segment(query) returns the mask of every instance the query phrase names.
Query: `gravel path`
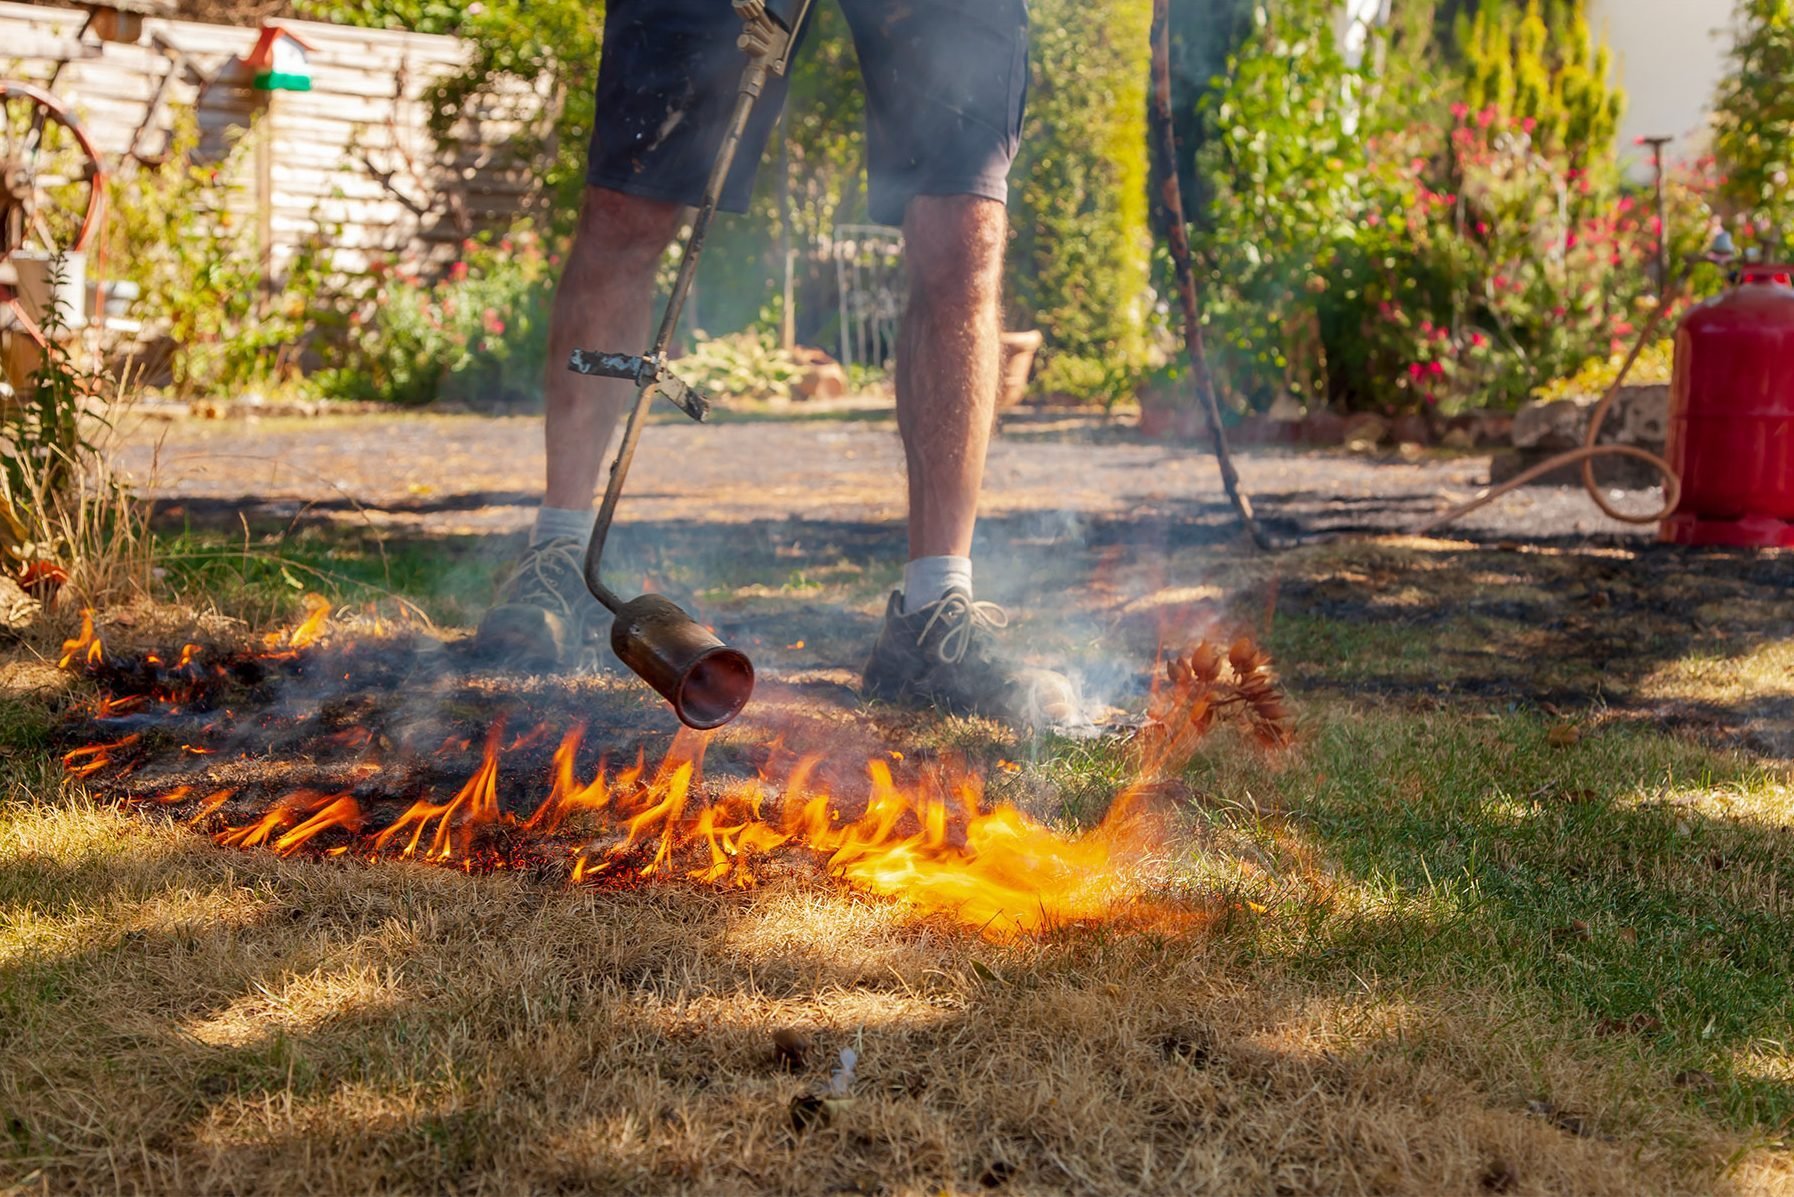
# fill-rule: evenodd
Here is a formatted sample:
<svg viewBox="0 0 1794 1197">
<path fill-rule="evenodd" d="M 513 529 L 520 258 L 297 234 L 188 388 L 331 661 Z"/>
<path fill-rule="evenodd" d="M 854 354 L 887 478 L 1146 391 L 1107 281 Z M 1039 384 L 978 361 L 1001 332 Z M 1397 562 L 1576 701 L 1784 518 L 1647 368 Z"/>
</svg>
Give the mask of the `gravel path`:
<svg viewBox="0 0 1794 1197">
<path fill-rule="evenodd" d="M 127 432 L 123 466 L 166 508 L 196 522 L 306 518 L 368 520 L 436 535 L 514 531 L 527 525 L 541 479 L 541 426 L 535 418 L 407 414 L 311 420 L 145 423 Z M 894 422 L 886 413 L 861 411 L 807 419 L 728 419 L 708 427 L 670 421 L 647 430 L 623 509 L 628 522 L 697 521 L 717 525 L 803 518 L 897 526 L 903 519 L 902 457 Z M 991 451 L 984 510 L 991 520 L 1048 514 L 1172 525 L 1190 539 L 1224 539 L 1233 533 L 1213 462 L 1203 446 L 1149 442 L 1095 417 L 1026 413 L 1007 422 Z M 1443 456 L 1410 463 L 1399 458 L 1257 450 L 1242 454 L 1241 475 L 1275 534 L 1291 537 L 1343 531 L 1398 531 L 1445 505 L 1474 494 L 1487 479 L 1487 458 Z M 1650 531 L 1608 521 L 1577 488 L 1534 488 L 1506 499 L 1458 525 L 1458 534 L 1473 541 L 1558 541 L 1584 537 L 1650 539 Z M 1627 494 L 1629 504 L 1645 512 L 1656 506 L 1657 491 Z"/>
</svg>

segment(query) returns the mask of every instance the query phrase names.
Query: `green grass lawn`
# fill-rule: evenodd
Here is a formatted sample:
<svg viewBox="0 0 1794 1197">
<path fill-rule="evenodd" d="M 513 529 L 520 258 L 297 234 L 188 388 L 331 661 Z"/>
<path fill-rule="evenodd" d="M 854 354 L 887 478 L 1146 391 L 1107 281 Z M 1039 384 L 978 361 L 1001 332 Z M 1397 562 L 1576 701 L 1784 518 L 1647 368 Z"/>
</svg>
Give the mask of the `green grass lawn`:
<svg viewBox="0 0 1794 1197">
<path fill-rule="evenodd" d="M 1788 677 L 1785 565 L 1386 542 L 1308 550 L 1266 562 L 1208 550 L 1183 576 L 1220 577 L 1229 618 L 1254 624 L 1284 672 L 1298 715 L 1294 745 L 1272 753 L 1223 731 L 1185 769 L 1151 896 L 1195 919 L 1072 926 L 1000 943 L 801 871 L 726 891 L 675 879 L 628 890 L 578 889 L 524 877 L 230 851 L 183 827 L 95 802 L 61 780 L 48 749 L 66 685 L 16 651 L 0 733 L 0 1182 L 22 1192 L 1306 1193 L 1775 1194 L 1794 1190 L 1794 794 L 1778 738 Z M 228 564 L 227 545 L 187 541 L 164 556 L 247 614 L 272 616 L 323 570 L 356 602 L 389 590 L 416 595 L 437 620 L 465 624 L 479 588 L 434 546 L 370 546 L 321 535 Z M 912 754 L 949 745 L 990 775 L 992 792 L 1069 829 L 1094 823 L 1135 766 L 1121 739 L 1022 741 L 992 725 L 874 715 L 883 743 Z M 789 563 L 801 585 L 711 580 L 708 602 L 729 619 L 778 621 L 789 608 L 870 608 L 887 579 L 868 561 Z M 792 1101 L 823 1086 L 843 1046 L 861 1058 L 848 1100 L 794 1126 Z M 799 1027 L 809 1047 L 781 1068 L 772 1034 Z"/>
</svg>

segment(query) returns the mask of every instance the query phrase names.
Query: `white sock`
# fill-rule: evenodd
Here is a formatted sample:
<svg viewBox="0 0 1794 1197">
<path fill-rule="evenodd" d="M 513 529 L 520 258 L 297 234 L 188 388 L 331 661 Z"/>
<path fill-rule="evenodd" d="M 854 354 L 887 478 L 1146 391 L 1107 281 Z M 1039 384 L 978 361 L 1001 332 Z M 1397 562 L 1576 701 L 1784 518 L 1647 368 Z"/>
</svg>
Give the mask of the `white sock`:
<svg viewBox="0 0 1794 1197">
<path fill-rule="evenodd" d="M 933 556 L 912 560 L 905 565 L 902 589 L 904 613 L 912 613 L 942 598 L 950 588 L 958 588 L 970 593 L 972 589 L 972 563 L 968 556 Z"/>
<path fill-rule="evenodd" d="M 573 539 L 583 543 L 589 541 L 596 522 L 596 513 L 591 507 L 582 510 L 550 507 L 545 505 L 538 509 L 529 542 L 533 545 L 552 539 Z"/>
</svg>

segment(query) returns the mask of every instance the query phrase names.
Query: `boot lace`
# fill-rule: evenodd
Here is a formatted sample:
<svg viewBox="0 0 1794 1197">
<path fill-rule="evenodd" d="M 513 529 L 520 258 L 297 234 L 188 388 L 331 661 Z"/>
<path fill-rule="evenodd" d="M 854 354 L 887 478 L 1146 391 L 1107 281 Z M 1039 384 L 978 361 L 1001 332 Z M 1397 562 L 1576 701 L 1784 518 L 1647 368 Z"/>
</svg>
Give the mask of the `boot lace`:
<svg viewBox="0 0 1794 1197">
<path fill-rule="evenodd" d="M 1006 628 L 1009 621 L 1006 611 L 998 604 L 973 600 L 962 592 L 954 591 L 930 605 L 932 612 L 917 637 L 918 646 L 923 645 L 937 624 L 945 624 L 947 629 L 936 649 L 939 659 L 948 664 L 958 664 L 964 660 L 981 631 Z"/>
<path fill-rule="evenodd" d="M 584 548 L 573 539 L 556 538 L 531 547 L 506 579 L 500 592 L 509 602 L 526 603 L 564 612 L 571 610 L 578 595 L 569 591 L 584 585 Z"/>
</svg>

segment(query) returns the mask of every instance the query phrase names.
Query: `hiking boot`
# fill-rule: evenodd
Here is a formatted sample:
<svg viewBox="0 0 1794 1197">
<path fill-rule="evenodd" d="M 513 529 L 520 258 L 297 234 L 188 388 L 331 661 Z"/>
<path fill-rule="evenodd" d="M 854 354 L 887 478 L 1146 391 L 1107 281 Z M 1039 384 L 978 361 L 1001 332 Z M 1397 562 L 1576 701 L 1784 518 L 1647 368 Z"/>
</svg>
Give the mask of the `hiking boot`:
<svg viewBox="0 0 1794 1197">
<path fill-rule="evenodd" d="M 1067 677 L 1051 671 L 1018 666 L 1006 660 L 996 642 L 996 632 L 1007 626 L 1008 616 L 997 604 L 974 601 L 968 591 L 955 587 L 937 601 L 905 614 L 902 594 L 894 591 L 889 600 L 884 624 L 863 675 L 862 696 L 904 705 L 931 706 L 954 715 L 978 715 L 1020 725 L 1076 722 L 1081 716 L 1075 688 Z"/>
<path fill-rule="evenodd" d="M 520 669 L 540 671 L 575 666 L 583 653 L 588 630 L 604 611 L 590 593 L 584 579 L 585 543 L 569 538 L 552 538 L 530 546 L 499 588 L 496 603 L 484 614 L 475 636 L 481 655 Z"/>
</svg>

